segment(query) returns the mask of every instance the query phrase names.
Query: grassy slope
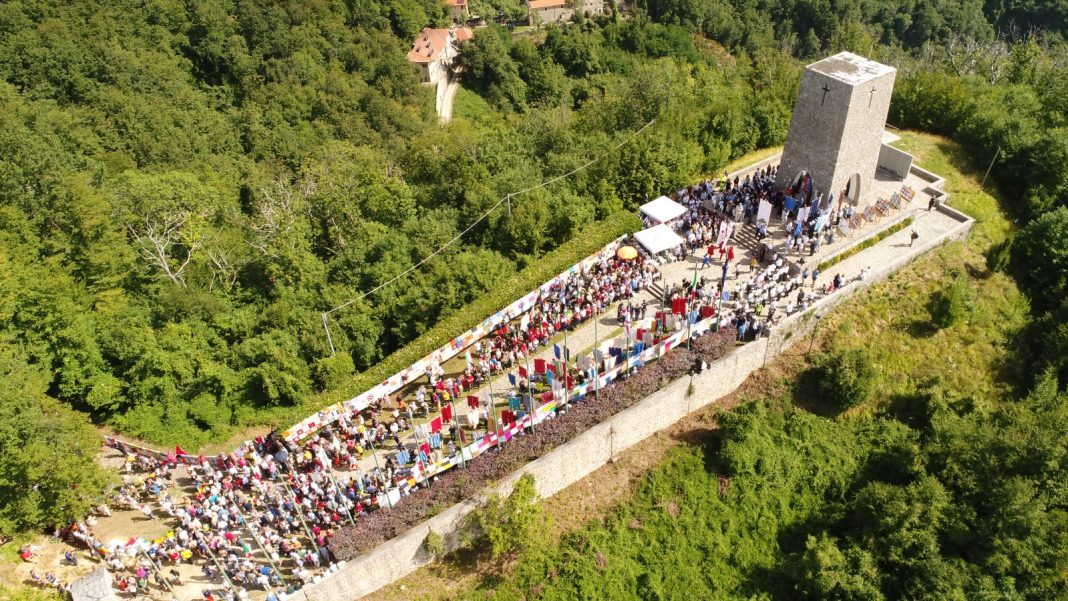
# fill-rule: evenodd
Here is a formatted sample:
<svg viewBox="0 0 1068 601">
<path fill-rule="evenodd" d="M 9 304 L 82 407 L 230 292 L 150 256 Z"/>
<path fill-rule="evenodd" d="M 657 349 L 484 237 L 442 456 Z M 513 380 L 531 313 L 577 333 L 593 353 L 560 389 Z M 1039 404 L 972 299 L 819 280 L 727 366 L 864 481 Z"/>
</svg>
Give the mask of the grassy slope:
<svg viewBox="0 0 1068 601">
<path fill-rule="evenodd" d="M 971 169 L 959 146 L 940 137 L 907 132 L 897 146 L 915 155 L 918 164 L 947 178 L 946 188 L 952 195 L 949 203 L 978 220 L 967 243 L 950 243 L 895 274 L 886 282 L 855 298 L 821 324 L 820 343 L 837 348 L 869 348 L 885 375 L 875 398 L 884 400 L 894 394 L 908 391 L 923 378 L 938 377 L 963 394 L 980 394 L 995 402 L 1011 390 L 1005 370 L 1005 349 L 1027 318 L 1028 304 L 1008 275 L 987 272 L 984 254 L 991 245 L 1004 240 L 1011 226 L 994 197 L 978 188 L 979 174 Z M 926 305 L 932 293 L 939 289 L 958 271 L 969 274 L 978 297 L 975 310 L 967 321 L 948 330 L 936 331 L 931 325 Z"/>
<path fill-rule="evenodd" d="M 818 336 L 819 347 L 872 348 L 885 375 L 873 406 L 883 402 L 893 394 L 909 391 L 927 377 L 940 376 L 956 390 L 998 401 L 1012 388 L 1005 378 L 1010 340 L 1026 319 L 1027 304 L 1010 278 L 985 271 L 984 252 L 994 243 L 1002 241 L 1012 227 L 993 196 L 979 189 L 979 177 L 957 144 L 936 136 L 906 132 L 897 146 L 914 154 L 919 165 L 945 176 L 953 205 L 978 219 L 968 242 L 945 245 L 853 300 L 825 319 Z M 697 417 L 671 440 L 654 437 L 622 455 L 618 464 L 634 464 L 628 470 L 610 464 L 547 502 L 552 507 L 567 506 L 567 529 L 579 535 L 566 538 L 548 554 L 575 560 L 577 572 L 560 574 L 564 580 L 587 581 L 589 553 L 603 553 L 609 567 L 603 577 L 636 578 L 643 561 L 677 561 L 687 556 L 714 555 L 719 566 L 730 565 L 731 569 L 708 579 L 706 591 L 691 591 L 697 596 L 713 590 L 727 599 L 741 592 L 739 579 L 760 566 L 752 554 L 774 551 L 775 541 L 759 540 L 760 512 L 747 514 L 708 496 L 709 473 L 693 471 L 701 465 L 705 432 L 715 408 Z M 457 561 L 440 562 L 372 595 L 371 599 L 423 599 L 484 598 L 494 590 L 502 598 L 521 581 L 510 573 L 514 565 L 470 557 Z M 977 292 L 976 310 L 968 321 L 942 333 L 929 329 L 926 305 L 931 293 L 950 279 L 955 269 L 968 273 Z M 794 353 L 780 358 L 763 377 L 765 386 L 777 376 L 787 378 L 804 366 L 804 357 Z M 683 504 L 681 518 L 663 519 L 667 490 Z M 701 549 L 700 537 L 685 537 L 685 529 L 695 527 L 719 539 L 713 546 Z M 634 537 L 623 527 L 634 518 L 646 536 Z M 567 590 L 548 583 L 545 596 L 553 598 Z M 596 543 L 596 551 L 577 550 L 577 540 Z M 615 484 L 596 495 L 585 490 L 607 482 Z M 659 553 L 636 552 L 635 545 L 654 545 Z M 596 503 L 575 502 L 583 496 L 601 496 Z M 759 160 L 759 156 L 739 159 L 737 167 Z M 798 507 L 779 507 L 785 513 L 798 514 Z M 639 479 L 637 474 L 652 467 L 651 472 Z M 750 504 L 760 500 L 747 494 Z M 687 501 L 701 500 L 687 508 Z M 648 586 L 666 586 L 662 581 Z"/>
</svg>

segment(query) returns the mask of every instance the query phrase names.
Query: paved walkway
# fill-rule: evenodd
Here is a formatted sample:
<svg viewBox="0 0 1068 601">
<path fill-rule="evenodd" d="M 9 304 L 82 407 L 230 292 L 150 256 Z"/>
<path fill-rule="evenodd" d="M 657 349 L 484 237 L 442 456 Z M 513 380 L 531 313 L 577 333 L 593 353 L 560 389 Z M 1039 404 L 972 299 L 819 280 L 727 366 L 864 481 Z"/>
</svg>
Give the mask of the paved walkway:
<svg viewBox="0 0 1068 601">
<path fill-rule="evenodd" d="M 960 222 L 945 214 L 936 210 L 928 211 L 917 208 L 912 214 L 913 222 L 907 227 L 889 236 L 878 243 L 845 259 L 822 272 L 817 280 L 817 287 L 824 286 L 832 280 L 835 274 L 841 274 L 850 281 L 865 268 L 879 265 L 906 254 L 919 254 L 924 242 L 937 238 L 957 226 Z M 920 235 L 914 247 L 910 245 L 911 231 L 915 231 Z"/>
</svg>

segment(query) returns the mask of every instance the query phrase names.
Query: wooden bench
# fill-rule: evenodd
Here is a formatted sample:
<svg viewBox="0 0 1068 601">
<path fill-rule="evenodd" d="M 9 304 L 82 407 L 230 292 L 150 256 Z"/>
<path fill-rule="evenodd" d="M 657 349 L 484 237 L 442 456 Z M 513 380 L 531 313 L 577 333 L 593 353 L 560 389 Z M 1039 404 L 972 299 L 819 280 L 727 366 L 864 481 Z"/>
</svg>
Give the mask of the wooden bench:
<svg viewBox="0 0 1068 601">
<path fill-rule="evenodd" d="M 859 229 L 863 224 L 860 217 L 858 213 L 854 212 L 850 217 L 848 221 L 853 229 Z"/>
</svg>

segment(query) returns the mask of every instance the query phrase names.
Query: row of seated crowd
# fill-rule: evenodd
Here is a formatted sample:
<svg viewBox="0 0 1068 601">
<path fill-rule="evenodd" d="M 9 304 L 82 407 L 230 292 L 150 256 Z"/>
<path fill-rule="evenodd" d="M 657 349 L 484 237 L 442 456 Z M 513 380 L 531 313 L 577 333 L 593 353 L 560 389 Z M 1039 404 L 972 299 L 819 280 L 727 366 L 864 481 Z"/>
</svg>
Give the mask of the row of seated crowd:
<svg viewBox="0 0 1068 601">
<path fill-rule="evenodd" d="M 162 460 L 135 454 L 126 455 L 122 484 L 113 494 L 109 503 L 116 508 L 139 511 L 147 520 L 164 519 L 170 531 L 154 540 L 102 541 L 93 534 L 94 517 L 77 523 L 58 535 L 88 549 L 88 554 L 108 566 L 119 590 L 135 598 L 153 591 L 168 592 L 194 577 L 205 585 L 204 598 L 247 598 L 249 590 L 266 590 L 269 599 L 280 597 L 339 568 L 331 559 L 327 544 L 330 533 L 343 519 L 361 511 L 366 497 L 345 494 L 337 481 L 323 473 L 300 473 L 293 462 L 287 460 L 285 447 L 273 438 L 256 442 L 254 450 L 240 457 L 200 458 L 190 464 L 173 454 Z M 171 496 L 178 479 L 188 477 L 182 498 Z M 199 571 L 192 575 L 181 566 L 198 566 Z M 97 511 L 110 516 L 110 508 L 105 504 Z"/>
<path fill-rule="evenodd" d="M 160 589 L 179 579 L 178 572 L 162 573 L 182 563 L 197 563 L 211 590 L 225 597 L 241 597 L 248 589 L 262 589 L 278 597 L 339 568 L 328 547 L 333 530 L 414 493 L 426 484 L 412 476 L 455 454 L 467 440 L 455 406 L 467 396 L 472 415 L 466 421 L 475 437 L 478 423 L 486 424 L 484 435 L 509 422 L 487 397 L 471 396 L 495 376 L 508 373 L 511 386 L 498 391 L 508 397 L 512 423 L 551 390 L 548 376 L 537 377 L 529 365 L 534 354 L 546 348 L 560 331 L 574 330 L 619 302 L 617 320 L 629 330 L 634 321 L 639 332 L 636 351 L 687 321 L 719 314 L 719 326 L 734 325 L 742 342 L 764 335 L 781 316 L 808 307 L 818 291 L 805 288 L 808 272 L 795 274 L 781 253 L 767 248 L 750 258 L 746 281 L 740 280 L 741 257 L 735 265 L 735 282 L 726 285 L 730 263 L 736 258 L 731 241 L 740 220 L 751 221 L 761 200 L 783 198 L 772 190 L 776 170 L 768 167 L 740 181 L 705 182 L 684 189 L 673 195 L 688 211 L 671 224 L 685 241 L 678 256 L 704 255 L 706 267 L 717 252 L 722 263 L 721 277 L 686 278 L 676 285 L 665 283 L 652 257 L 604 257 L 587 268 L 553 283 L 524 315 L 508 319 L 468 349 L 463 372 L 449 374 L 441 364 L 428 367 L 424 377 L 403 387 L 397 395 L 378 397 L 365 406 L 350 400 L 338 414 L 319 414 L 324 425 L 298 445 L 274 433 L 246 443 L 232 453 L 211 459 L 127 457 L 127 473 L 113 503 L 167 520 L 172 530 L 163 538 L 129 545 L 106 545 L 92 536 L 90 524 L 77 524 L 77 537 L 109 565 L 127 591 L 148 589 L 152 572 Z M 635 296 L 660 282 L 663 286 L 662 309 L 647 321 L 648 301 L 635 303 Z M 598 372 L 576 362 L 567 364 L 564 382 L 579 386 Z M 172 499 L 176 470 L 187 470 L 190 482 L 185 498 Z M 780 301 L 789 301 L 784 311 L 777 308 Z M 395 449 L 380 458 L 387 445 Z"/>
<path fill-rule="evenodd" d="M 440 367 L 427 373 L 429 387 L 421 385 L 394 399 L 381 398 L 359 411 L 352 408 L 299 446 L 283 440 L 276 434 L 244 444 L 232 454 L 191 462 L 128 454 L 124 482 L 112 501 L 116 506 L 140 511 L 147 519 L 164 518 L 172 528 L 162 539 L 109 545 L 93 537 L 91 527 L 80 523 L 77 537 L 110 567 L 121 591 L 132 594 L 181 583 L 178 571 L 162 572 L 182 563 L 197 563 L 210 585 L 207 594 L 241 598 L 248 589 L 292 590 L 338 567 L 329 553 L 328 540 L 334 528 L 393 502 L 385 493 L 391 490 L 400 498 L 416 491 L 422 485 L 408 482 L 415 464 L 441 460 L 443 445 L 453 456 L 459 443 L 458 428 L 451 427 L 447 439 L 437 428 L 424 439 L 430 442 L 409 450 L 400 437 L 414 430 L 415 412 L 427 417 L 436 410 L 448 413 L 451 403 L 492 376 L 524 363 L 560 330 L 576 328 L 618 301 L 628 300 L 658 277 L 656 268 L 640 259 L 624 261 L 612 256 L 552 285 L 522 320 L 511 320 L 472 346 L 473 357 L 462 375 L 447 378 Z M 170 496 L 176 470 L 187 470 L 194 492 L 177 501 Z M 392 440 L 399 450 L 379 464 L 381 447 Z M 359 460 L 370 450 L 376 467 L 360 470 Z M 519 389 L 537 390 L 533 376 L 519 381 Z M 582 383 L 585 373 L 575 370 L 576 383 Z"/>
</svg>

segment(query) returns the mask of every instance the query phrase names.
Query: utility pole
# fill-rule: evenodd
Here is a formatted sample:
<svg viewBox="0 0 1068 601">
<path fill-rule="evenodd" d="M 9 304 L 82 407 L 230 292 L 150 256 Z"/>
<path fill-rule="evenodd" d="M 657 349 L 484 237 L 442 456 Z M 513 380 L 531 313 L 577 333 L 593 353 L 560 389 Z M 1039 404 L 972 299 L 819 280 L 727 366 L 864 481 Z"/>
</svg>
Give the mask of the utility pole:
<svg viewBox="0 0 1068 601">
<path fill-rule="evenodd" d="M 566 407 L 569 403 L 568 378 L 569 368 L 569 353 L 567 343 L 567 331 L 570 325 L 570 319 L 568 319 L 568 323 L 564 327 L 564 346 L 562 354 L 563 378 L 562 376 L 564 391 L 564 404 Z M 565 310 L 565 319 L 569 311 Z"/>
<path fill-rule="evenodd" d="M 461 427 L 458 420 L 458 415 L 455 409 L 454 403 L 450 397 L 449 405 L 451 409 L 453 425 L 455 429 L 457 439 L 452 441 L 455 448 L 459 454 L 461 462 L 461 466 L 466 469 L 466 461 L 463 454 L 463 448 L 464 444 L 462 440 L 463 436 Z"/>
<path fill-rule="evenodd" d="M 533 373 L 530 362 L 530 357 L 533 352 L 533 346 L 528 346 L 526 355 L 527 375 L 531 432 L 535 430 L 536 413 L 536 406 L 534 398 L 535 391 Z"/>
<path fill-rule="evenodd" d="M 312 544 L 313 548 L 317 549 L 318 545 L 312 533 L 312 532 L 304 518 L 300 502 L 298 501 L 294 491 L 283 476 L 280 480 L 289 493 L 289 497 L 293 504 L 299 519 L 304 528 L 309 540 Z"/>
<path fill-rule="evenodd" d="M 999 145 L 994 156 L 991 161 L 985 173 L 981 183 L 981 189 L 985 188 L 985 183 L 991 171 L 994 164 L 1000 153 L 1000 145 Z"/>
<path fill-rule="evenodd" d="M 599 349 L 598 320 L 598 313 L 596 310 L 596 304 L 592 305 L 593 312 L 595 339 L 592 356 L 594 367 L 594 380 L 595 397 L 599 399 L 599 377 L 600 373 L 599 364 L 597 357 Z"/>
<path fill-rule="evenodd" d="M 810 340 L 810 345 L 806 354 L 810 356 L 813 347 L 817 332 L 818 328 L 822 315 L 818 313 L 814 314 L 815 322 Z M 769 341 L 770 344 L 770 338 Z"/>
<path fill-rule="evenodd" d="M 690 350 L 692 337 L 692 308 L 688 302 L 686 309 L 686 314 L 688 323 L 687 342 L 687 350 Z M 693 297 L 696 301 L 696 288 L 698 272 L 698 261 L 695 253 L 694 270 L 694 277 L 689 296 Z"/>
<path fill-rule="evenodd" d="M 264 554 L 268 562 L 279 576 L 285 583 L 285 577 L 274 561 L 270 553 L 265 547 L 253 527 L 244 516 L 240 509 L 240 504 L 236 501 L 232 501 L 234 509 L 244 524 L 245 528 L 250 534 L 253 540 Z"/>
<path fill-rule="evenodd" d="M 496 413 L 492 382 L 493 375 L 492 365 L 490 371 L 487 381 L 489 393 L 489 403 L 494 426 L 494 434 L 497 450 L 500 451 L 501 444 L 499 431 L 500 431 Z"/>
<path fill-rule="evenodd" d="M 375 447 L 373 441 L 370 443 L 372 454 L 376 469 L 383 477 L 385 474 L 381 469 L 378 461 Z M 389 494 L 392 482 L 386 481 L 383 492 L 386 497 L 387 503 L 391 510 L 393 507 Z"/>
<path fill-rule="evenodd" d="M 335 356 L 335 348 L 332 339 L 330 331 L 328 325 L 328 311 L 321 314 L 322 321 L 327 337 L 328 344 L 331 352 L 331 356 Z"/>
<path fill-rule="evenodd" d="M 172 596 L 174 598 L 175 593 L 168 579 L 159 566 L 143 546 L 138 545 L 140 550 L 149 562 Z"/>
</svg>

